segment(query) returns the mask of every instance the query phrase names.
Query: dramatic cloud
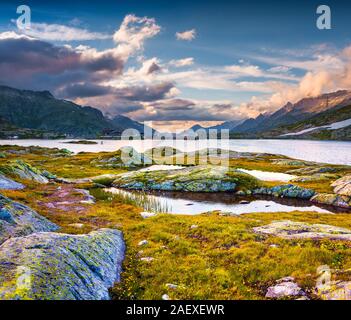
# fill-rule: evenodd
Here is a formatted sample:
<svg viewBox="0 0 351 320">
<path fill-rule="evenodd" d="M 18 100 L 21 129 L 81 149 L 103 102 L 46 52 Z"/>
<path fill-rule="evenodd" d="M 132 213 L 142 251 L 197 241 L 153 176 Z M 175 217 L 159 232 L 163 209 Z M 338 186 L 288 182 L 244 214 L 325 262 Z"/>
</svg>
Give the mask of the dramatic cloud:
<svg viewBox="0 0 351 320">
<path fill-rule="evenodd" d="M 79 28 L 56 24 L 36 23 L 31 23 L 31 28 L 27 30 L 26 28 L 22 31 L 24 34 L 34 38 L 50 41 L 79 41 L 96 40 L 100 40 L 112 38 L 112 35 L 102 34 L 104 33 L 91 32 L 88 30 Z"/>
<path fill-rule="evenodd" d="M 176 39 L 178 40 L 187 41 L 191 41 L 195 39 L 197 34 L 196 30 L 194 29 L 190 30 L 189 30 L 182 32 L 177 32 L 176 35 Z"/>
</svg>

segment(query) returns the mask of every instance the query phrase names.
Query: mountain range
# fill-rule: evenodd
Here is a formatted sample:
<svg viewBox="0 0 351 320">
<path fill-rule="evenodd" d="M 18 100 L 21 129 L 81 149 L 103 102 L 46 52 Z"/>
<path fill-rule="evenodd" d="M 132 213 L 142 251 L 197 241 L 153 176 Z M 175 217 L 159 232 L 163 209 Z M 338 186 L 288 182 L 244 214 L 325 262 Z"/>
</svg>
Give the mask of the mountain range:
<svg viewBox="0 0 351 320">
<path fill-rule="evenodd" d="M 346 126 L 335 130 L 331 130 L 324 128 L 316 128 L 328 125 L 341 121 L 351 119 L 351 91 L 343 90 L 339 91 L 325 94 L 315 97 L 309 97 L 301 100 L 294 104 L 290 102 L 275 112 L 270 114 L 261 114 L 256 118 L 248 119 L 233 126 L 233 121 L 225 122 L 219 126 L 208 128 L 206 129 L 215 129 L 230 128 L 230 134 L 232 138 L 301 138 L 332 139 L 351 140 L 351 126 Z M 297 133 L 309 128 L 313 130 L 301 134 L 289 135 L 289 133 Z"/>
<path fill-rule="evenodd" d="M 15 136 L 21 138 L 114 138 L 119 137 L 125 129 L 134 129 L 143 134 L 145 128 L 154 135 L 155 130 L 129 118 L 122 115 L 112 117 L 104 115 L 100 110 L 87 106 L 81 106 L 70 101 L 57 99 L 48 90 L 40 92 L 16 89 L 0 85 L 0 138 L 7 138 Z M 202 129 L 207 132 L 211 129 L 226 129 L 230 131 L 231 138 L 279 138 L 351 140 L 351 91 L 342 90 L 313 97 L 307 97 L 295 103 L 289 103 L 271 114 L 260 114 L 257 118 L 229 121 L 209 128 L 205 128 L 198 124 L 190 128 L 194 131 Z M 189 130 L 185 130 L 182 135 L 188 134 Z"/>
<path fill-rule="evenodd" d="M 8 134 L 23 137 L 58 137 L 60 136 L 86 138 L 95 138 L 103 136 L 113 137 L 120 136 L 125 129 L 131 128 L 143 132 L 144 126 L 140 123 L 120 115 L 110 119 L 97 109 L 88 106 L 84 107 L 69 101 L 56 99 L 50 92 L 46 91 L 38 92 L 26 90 L 20 90 L 4 86 L 0 86 L 0 125 L 2 137 L 6 137 Z"/>
</svg>

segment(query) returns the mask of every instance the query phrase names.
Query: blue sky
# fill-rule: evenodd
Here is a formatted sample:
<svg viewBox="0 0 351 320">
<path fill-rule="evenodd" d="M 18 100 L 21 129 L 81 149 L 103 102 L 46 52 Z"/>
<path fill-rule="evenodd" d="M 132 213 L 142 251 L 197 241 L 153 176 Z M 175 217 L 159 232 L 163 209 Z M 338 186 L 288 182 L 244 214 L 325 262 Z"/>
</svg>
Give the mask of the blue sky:
<svg viewBox="0 0 351 320">
<path fill-rule="evenodd" d="M 140 121 L 153 121 L 162 126 L 166 120 L 182 126 L 197 122 L 208 123 L 256 116 L 262 112 L 272 112 L 289 101 L 295 101 L 307 95 L 314 95 L 338 89 L 349 89 L 350 80 L 348 72 L 351 37 L 351 5 L 346 1 L 249 1 L 161 1 L 157 0 L 91 1 L 26 1 L 32 12 L 32 30 L 18 31 L 14 21 L 18 16 L 15 9 L 24 2 L 4 1 L 0 5 L 0 58 L 0 83 L 21 88 L 52 91 L 56 96 L 99 108 L 110 115 L 122 113 Z M 330 5 L 332 13 L 332 30 L 320 30 L 316 28 L 316 8 L 322 4 Z M 10 45 L 16 48 L 16 54 L 10 57 L 7 51 Z M 40 59 L 45 62 L 40 67 L 36 65 Z"/>
</svg>

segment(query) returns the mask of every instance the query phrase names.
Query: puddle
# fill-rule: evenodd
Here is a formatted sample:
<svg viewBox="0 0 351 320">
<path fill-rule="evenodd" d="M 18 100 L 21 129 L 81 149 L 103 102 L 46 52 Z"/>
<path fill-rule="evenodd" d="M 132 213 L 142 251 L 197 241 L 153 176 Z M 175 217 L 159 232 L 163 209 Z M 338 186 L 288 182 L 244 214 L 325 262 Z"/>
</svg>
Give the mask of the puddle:
<svg viewBox="0 0 351 320">
<path fill-rule="evenodd" d="M 288 182 L 296 178 L 297 178 L 297 176 L 288 174 L 273 172 L 254 170 L 253 170 L 237 169 L 238 171 L 246 173 L 253 176 L 258 179 L 264 181 L 277 181 Z"/>
<path fill-rule="evenodd" d="M 147 197 L 150 202 L 156 204 L 158 208 L 167 208 L 167 213 L 171 214 L 192 215 L 196 215 L 207 212 L 214 211 L 220 211 L 237 215 L 248 213 L 279 212 L 290 212 L 294 211 L 326 213 L 336 213 L 341 212 L 350 213 L 350 211 L 332 207 L 318 206 L 304 200 L 275 198 L 269 197 L 240 197 L 236 196 L 232 193 L 193 193 L 171 192 L 155 192 L 151 193 L 147 193 Z M 112 193 L 126 196 L 137 197 L 140 192 L 130 191 L 114 188 L 104 189 Z"/>
</svg>

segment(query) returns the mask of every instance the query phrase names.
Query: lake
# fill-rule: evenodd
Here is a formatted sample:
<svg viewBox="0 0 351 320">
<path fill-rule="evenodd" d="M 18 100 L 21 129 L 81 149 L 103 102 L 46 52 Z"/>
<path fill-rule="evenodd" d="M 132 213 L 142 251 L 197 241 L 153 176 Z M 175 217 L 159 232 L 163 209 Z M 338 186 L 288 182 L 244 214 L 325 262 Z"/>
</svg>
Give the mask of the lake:
<svg viewBox="0 0 351 320">
<path fill-rule="evenodd" d="M 221 148 L 241 152 L 270 153 L 283 155 L 297 159 L 334 164 L 351 165 L 351 142 L 337 141 L 321 141 L 299 140 L 200 140 L 196 141 L 192 140 L 185 141 L 181 140 L 136 140 L 132 141 L 126 140 L 95 140 L 98 144 L 93 145 L 73 144 L 64 143 L 71 140 L 0 140 L 0 145 L 37 146 L 51 148 L 66 148 L 76 153 L 81 152 L 99 152 L 104 151 L 108 152 L 115 151 L 124 146 L 133 146 L 139 153 L 154 147 L 163 146 L 170 146 L 178 149 L 182 151 L 190 152 L 206 148 Z"/>
</svg>

